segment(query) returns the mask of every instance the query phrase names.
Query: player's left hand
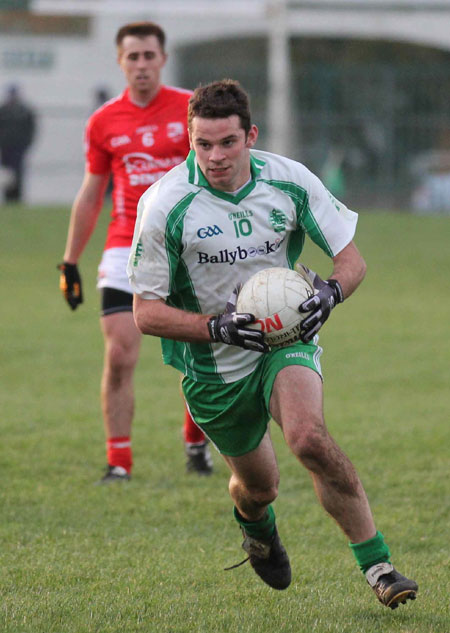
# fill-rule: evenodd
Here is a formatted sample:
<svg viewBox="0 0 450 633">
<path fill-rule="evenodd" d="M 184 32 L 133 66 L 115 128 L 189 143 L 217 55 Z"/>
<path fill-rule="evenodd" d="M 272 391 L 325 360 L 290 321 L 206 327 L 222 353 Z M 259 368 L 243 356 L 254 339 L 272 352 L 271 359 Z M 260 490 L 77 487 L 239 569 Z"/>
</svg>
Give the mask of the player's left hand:
<svg viewBox="0 0 450 633">
<path fill-rule="evenodd" d="M 75 310 L 79 304 L 83 303 L 82 284 L 77 265 L 64 262 L 56 266 L 60 271 L 60 289 L 62 292 L 65 299 L 72 310 Z"/>
<path fill-rule="evenodd" d="M 310 342 L 327 320 L 333 308 L 339 303 L 344 302 L 344 297 L 342 289 L 338 281 L 334 279 L 324 281 L 315 273 L 302 265 L 305 272 L 312 282 L 314 287 L 319 292 L 302 303 L 299 307 L 299 312 L 312 312 L 309 316 L 305 318 L 301 324 L 301 340 L 305 343 Z"/>
</svg>

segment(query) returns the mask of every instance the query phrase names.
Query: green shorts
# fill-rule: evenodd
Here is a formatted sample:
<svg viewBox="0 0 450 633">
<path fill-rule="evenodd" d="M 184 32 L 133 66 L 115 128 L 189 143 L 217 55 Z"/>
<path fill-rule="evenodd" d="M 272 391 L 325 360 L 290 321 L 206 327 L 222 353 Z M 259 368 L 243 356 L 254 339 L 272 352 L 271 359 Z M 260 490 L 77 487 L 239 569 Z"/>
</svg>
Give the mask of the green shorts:
<svg viewBox="0 0 450 633">
<path fill-rule="evenodd" d="M 197 382 L 185 376 L 182 382 L 182 388 L 192 416 L 196 423 L 222 454 L 229 456 L 239 456 L 257 448 L 265 433 L 270 417 L 269 404 L 274 382 L 278 372 L 286 366 L 299 365 L 309 367 L 321 376 L 320 357 L 323 349 L 314 343 L 304 344 L 300 341 L 290 346 L 272 349 L 269 353 L 262 355 L 253 372 L 241 380 L 221 385 Z"/>
</svg>

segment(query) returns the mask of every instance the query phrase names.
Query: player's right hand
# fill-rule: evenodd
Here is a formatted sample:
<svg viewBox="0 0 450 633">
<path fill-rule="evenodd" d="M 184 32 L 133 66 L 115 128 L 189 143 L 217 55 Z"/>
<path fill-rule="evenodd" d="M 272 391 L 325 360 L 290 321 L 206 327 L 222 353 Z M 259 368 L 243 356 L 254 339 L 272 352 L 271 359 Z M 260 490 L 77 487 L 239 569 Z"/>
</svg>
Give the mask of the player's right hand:
<svg viewBox="0 0 450 633">
<path fill-rule="evenodd" d="M 246 313 L 242 313 L 230 312 L 211 317 L 208 323 L 208 327 L 212 342 L 221 342 L 230 345 L 236 345 L 249 350 L 264 353 L 269 352 L 270 348 L 264 339 L 264 333 L 258 330 L 246 329 L 245 326 L 256 321 L 254 315 Z"/>
<path fill-rule="evenodd" d="M 60 270 L 60 289 L 62 292 L 65 299 L 72 310 L 75 310 L 79 304 L 83 303 L 82 284 L 80 275 L 76 264 L 72 264 L 65 262 L 63 262 L 56 267 Z"/>
</svg>

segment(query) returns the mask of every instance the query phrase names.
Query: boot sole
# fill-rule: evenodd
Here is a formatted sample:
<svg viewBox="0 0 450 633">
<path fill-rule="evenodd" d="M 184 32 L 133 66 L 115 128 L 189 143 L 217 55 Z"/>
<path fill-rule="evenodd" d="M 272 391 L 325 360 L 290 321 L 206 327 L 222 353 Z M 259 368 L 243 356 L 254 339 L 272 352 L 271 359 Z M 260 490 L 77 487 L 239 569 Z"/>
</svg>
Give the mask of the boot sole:
<svg viewBox="0 0 450 633">
<path fill-rule="evenodd" d="M 416 591 L 410 589 L 408 590 L 404 590 L 392 597 L 390 601 L 385 605 L 390 608 L 394 609 L 398 607 L 400 603 L 405 604 L 408 599 L 412 600 L 416 600 Z"/>
</svg>

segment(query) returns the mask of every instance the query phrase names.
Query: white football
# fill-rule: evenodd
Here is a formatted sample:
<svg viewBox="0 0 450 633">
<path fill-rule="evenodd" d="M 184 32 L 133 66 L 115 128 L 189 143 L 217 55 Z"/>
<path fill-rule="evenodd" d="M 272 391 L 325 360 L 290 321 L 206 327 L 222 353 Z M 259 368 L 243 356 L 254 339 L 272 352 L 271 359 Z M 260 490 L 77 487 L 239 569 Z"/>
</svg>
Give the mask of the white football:
<svg viewBox="0 0 450 633">
<path fill-rule="evenodd" d="M 297 308 L 304 301 L 315 294 L 315 290 L 310 281 L 294 270 L 283 268 L 275 267 L 262 270 L 251 277 L 242 287 L 239 293 L 236 304 L 236 312 L 251 313 L 256 317 L 256 322 L 246 327 L 265 331 L 265 340 L 271 346 L 286 346 L 300 339 L 300 324 L 309 313 L 300 313 Z"/>
</svg>

